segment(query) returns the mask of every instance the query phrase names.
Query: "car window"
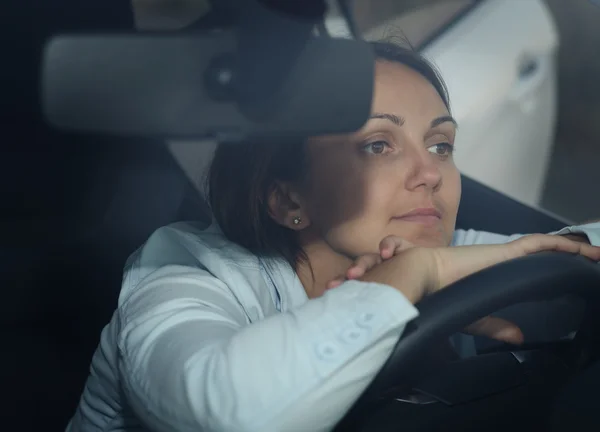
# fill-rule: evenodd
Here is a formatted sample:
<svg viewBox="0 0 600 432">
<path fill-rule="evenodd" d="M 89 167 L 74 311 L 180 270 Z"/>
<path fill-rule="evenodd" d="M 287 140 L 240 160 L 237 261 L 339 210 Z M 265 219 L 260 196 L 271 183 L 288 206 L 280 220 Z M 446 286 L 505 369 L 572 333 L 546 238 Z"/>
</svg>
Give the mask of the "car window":
<svg viewBox="0 0 600 432">
<path fill-rule="evenodd" d="M 366 39 L 377 39 L 400 36 L 406 38 L 410 44 L 416 48 L 421 48 L 479 2 L 478 0 L 406 0 L 402 1 L 392 0 L 355 0 L 353 9 L 357 27 Z"/>
</svg>

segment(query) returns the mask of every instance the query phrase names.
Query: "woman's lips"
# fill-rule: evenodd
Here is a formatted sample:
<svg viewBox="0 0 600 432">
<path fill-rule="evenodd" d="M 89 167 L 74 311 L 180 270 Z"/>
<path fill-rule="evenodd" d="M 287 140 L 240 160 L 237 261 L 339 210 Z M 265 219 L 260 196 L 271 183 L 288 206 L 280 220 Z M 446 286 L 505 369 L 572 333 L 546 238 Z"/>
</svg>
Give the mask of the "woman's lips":
<svg viewBox="0 0 600 432">
<path fill-rule="evenodd" d="M 421 209 L 416 209 L 400 216 L 392 218 L 394 219 L 401 220 L 407 222 L 419 223 L 425 225 L 435 225 L 441 221 L 441 213 L 437 209 L 433 208 L 419 208 Z"/>
<path fill-rule="evenodd" d="M 415 216 L 410 216 L 398 218 L 396 219 L 408 222 L 418 223 L 426 225 L 434 225 L 440 222 L 441 218 L 434 216 L 429 216 L 423 215 L 421 216 L 417 215 L 413 215 Z"/>
</svg>

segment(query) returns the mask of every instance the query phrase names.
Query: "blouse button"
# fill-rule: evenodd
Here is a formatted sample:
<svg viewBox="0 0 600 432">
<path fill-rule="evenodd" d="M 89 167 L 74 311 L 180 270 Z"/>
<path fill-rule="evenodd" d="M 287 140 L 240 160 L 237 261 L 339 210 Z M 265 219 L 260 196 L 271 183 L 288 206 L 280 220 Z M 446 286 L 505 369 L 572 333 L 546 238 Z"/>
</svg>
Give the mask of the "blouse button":
<svg viewBox="0 0 600 432">
<path fill-rule="evenodd" d="M 368 327 L 369 327 L 371 323 L 375 317 L 375 314 L 370 312 L 363 312 L 357 317 L 356 321 L 359 326 Z"/>
<path fill-rule="evenodd" d="M 354 327 L 344 330 L 341 335 L 340 334 L 342 340 L 346 343 L 355 343 L 359 341 L 364 337 L 365 331 L 358 327 Z"/>
<path fill-rule="evenodd" d="M 318 357 L 322 360 L 329 361 L 334 360 L 338 355 L 338 349 L 337 345 L 332 342 L 323 342 L 316 345 L 316 353 Z"/>
</svg>

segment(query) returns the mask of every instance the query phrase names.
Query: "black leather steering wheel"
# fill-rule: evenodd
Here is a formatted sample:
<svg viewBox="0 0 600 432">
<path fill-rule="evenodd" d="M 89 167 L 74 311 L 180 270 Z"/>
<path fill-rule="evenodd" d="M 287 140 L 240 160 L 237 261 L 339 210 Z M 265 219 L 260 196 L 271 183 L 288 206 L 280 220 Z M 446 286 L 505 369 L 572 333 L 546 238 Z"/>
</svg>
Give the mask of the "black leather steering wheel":
<svg viewBox="0 0 600 432">
<path fill-rule="evenodd" d="M 600 265 L 582 257 L 564 253 L 547 252 L 532 255 L 503 263 L 473 274 L 434 294 L 425 298 L 416 305 L 420 313 L 407 327 L 389 359 L 369 386 L 353 406 L 338 426 L 345 430 L 357 427 L 373 402 L 392 390 L 396 393 L 409 390 L 415 383 L 415 377 L 423 376 L 432 365 L 427 359 L 428 350 L 476 321 L 502 309 L 519 303 L 552 299 L 567 295 L 575 295 L 582 298 L 586 304 L 585 317 L 572 343 L 580 350 L 597 344 L 600 340 Z"/>
</svg>

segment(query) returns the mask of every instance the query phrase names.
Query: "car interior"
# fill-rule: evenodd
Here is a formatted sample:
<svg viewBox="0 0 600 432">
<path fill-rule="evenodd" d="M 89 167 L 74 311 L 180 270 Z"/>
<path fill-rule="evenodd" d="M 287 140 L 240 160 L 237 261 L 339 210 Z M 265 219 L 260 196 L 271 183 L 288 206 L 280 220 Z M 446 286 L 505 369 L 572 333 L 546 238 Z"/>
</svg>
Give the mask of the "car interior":
<svg viewBox="0 0 600 432">
<path fill-rule="evenodd" d="M 0 157 L 3 192 L 2 288 L 4 310 L 1 329 L 4 348 L 0 357 L 0 381 L 7 396 L 1 417 L 6 422 L 15 421 L 21 431 L 63 431 L 78 402 L 101 331 L 116 308 L 124 261 L 157 228 L 179 220 L 202 220 L 210 224 L 209 209 L 164 142 L 157 140 L 55 131 L 44 123 L 38 102 L 41 51 L 46 37 L 58 32 L 132 29 L 133 19 L 128 2 L 78 2 L 73 0 L 35 1 L 5 1 L 3 12 L 6 62 L 0 73 L 3 88 L 2 120 L 5 143 Z M 506 348 L 482 340 L 478 342 L 478 356 L 444 363 L 437 374 L 401 395 L 397 394 L 378 406 L 368 420 L 359 422 L 361 430 L 481 430 L 483 424 L 491 427 L 484 430 L 511 430 L 535 427 L 551 413 L 549 395 L 556 395 L 571 374 L 553 354 L 530 354 L 526 362 Z M 465 176 L 458 227 L 508 234 L 556 231 L 569 222 L 521 204 Z M 545 313 L 543 333 L 553 324 L 556 346 L 578 323 L 570 312 L 581 305 L 563 299 L 552 302 L 518 305 L 501 312 L 521 325 L 527 335 L 536 333 L 540 320 L 531 318 Z M 496 370 L 487 381 L 481 377 L 490 374 L 476 373 L 478 368 L 484 371 Z M 515 409 L 510 416 L 502 412 Z"/>
</svg>

